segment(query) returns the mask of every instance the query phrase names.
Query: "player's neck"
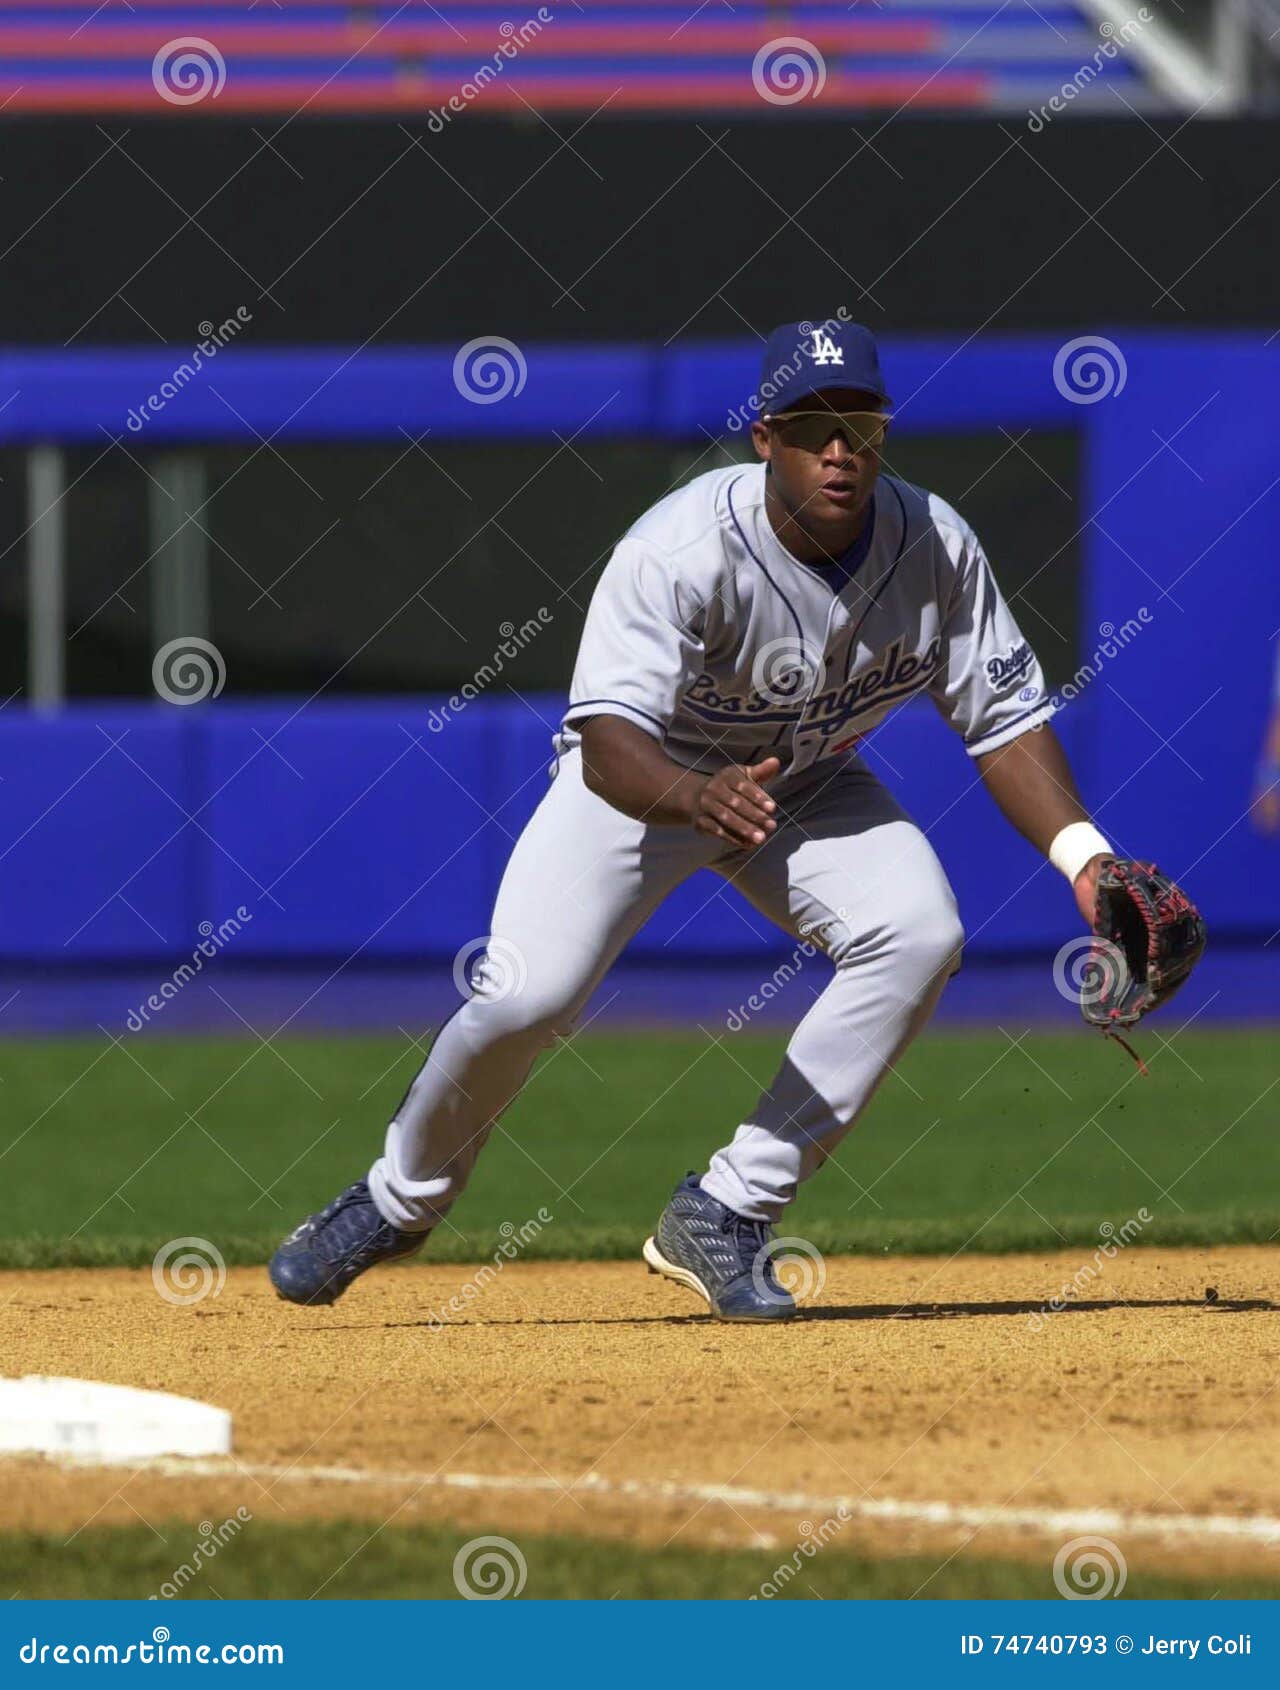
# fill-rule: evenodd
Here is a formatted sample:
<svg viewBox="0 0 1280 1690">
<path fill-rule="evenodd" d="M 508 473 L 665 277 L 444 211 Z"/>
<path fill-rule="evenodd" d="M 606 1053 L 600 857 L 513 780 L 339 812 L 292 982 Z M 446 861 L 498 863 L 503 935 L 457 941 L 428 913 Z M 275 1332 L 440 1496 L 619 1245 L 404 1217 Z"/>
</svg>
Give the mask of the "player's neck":
<svg viewBox="0 0 1280 1690">
<path fill-rule="evenodd" d="M 784 507 L 774 486 L 767 482 L 765 492 L 765 511 L 775 536 L 794 558 L 805 564 L 836 565 L 852 548 L 862 533 L 869 516 L 869 505 L 852 518 L 848 527 L 840 536 L 822 540 L 806 530 Z"/>
</svg>

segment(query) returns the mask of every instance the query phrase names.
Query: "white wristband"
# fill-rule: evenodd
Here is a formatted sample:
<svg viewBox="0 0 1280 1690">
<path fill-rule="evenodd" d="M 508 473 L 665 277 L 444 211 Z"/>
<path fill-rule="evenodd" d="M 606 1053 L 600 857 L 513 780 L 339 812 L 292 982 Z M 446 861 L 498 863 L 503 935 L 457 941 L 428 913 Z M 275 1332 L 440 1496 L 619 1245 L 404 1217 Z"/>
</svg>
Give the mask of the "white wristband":
<svg viewBox="0 0 1280 1690">
<path fill-rule="evenodd" d="M 1113 849 L 1101 833 L 1089 822 L 1073 822 L 1060 830 L 1051 843 L 1048 854 L 1050 861 L 1072 884 L 1089 861 L 1096 855 L 1114 855 Z"/>
</svg>

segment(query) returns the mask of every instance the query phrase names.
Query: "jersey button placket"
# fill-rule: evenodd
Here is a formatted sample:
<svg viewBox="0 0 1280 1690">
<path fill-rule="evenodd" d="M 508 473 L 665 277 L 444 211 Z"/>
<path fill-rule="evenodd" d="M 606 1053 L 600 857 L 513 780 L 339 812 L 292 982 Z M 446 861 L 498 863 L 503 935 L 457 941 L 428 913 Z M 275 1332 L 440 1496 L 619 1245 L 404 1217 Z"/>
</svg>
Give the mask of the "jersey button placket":
<svg viewBox="0 0 1280 1690">
<path fill-rule="evenodd" d="M 834 595 L 828 607 L 822 645 L 822 655 L 819 667 L 813 678 L 801 709 L 801 716 L 791 743 L 793 752 L 789 773 L 810 766 L 820 760 L 816 746 L 803 764 L 797 763 L 796 750 L 796 737 L 800 731 L 808 706 L 819 693 L 826 689 L 832 666 L 832 650 L 834 626 L 842 606 L 838 595 Z"/>
</svg>

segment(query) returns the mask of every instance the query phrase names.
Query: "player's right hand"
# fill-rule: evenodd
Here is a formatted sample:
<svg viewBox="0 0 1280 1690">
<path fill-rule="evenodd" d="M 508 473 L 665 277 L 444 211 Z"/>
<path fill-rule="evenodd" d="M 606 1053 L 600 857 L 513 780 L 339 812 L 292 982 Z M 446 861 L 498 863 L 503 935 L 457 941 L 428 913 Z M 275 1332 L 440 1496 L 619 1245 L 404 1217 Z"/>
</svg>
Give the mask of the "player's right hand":
<svg viewBox="0 0 1280 1690">
<path fill-rule="evenodd" d="M 692 820 L 695 830 L 724 840 L 740 849 L 749 850 L 763 844 L 776 829 L 776 804 L 763 787 L 780 772 L 782 762 L 776 757 L 770 757 L 754 765 L 732 765 L 715 773 L 705 781 L 698 795 Z"/>
</svg>

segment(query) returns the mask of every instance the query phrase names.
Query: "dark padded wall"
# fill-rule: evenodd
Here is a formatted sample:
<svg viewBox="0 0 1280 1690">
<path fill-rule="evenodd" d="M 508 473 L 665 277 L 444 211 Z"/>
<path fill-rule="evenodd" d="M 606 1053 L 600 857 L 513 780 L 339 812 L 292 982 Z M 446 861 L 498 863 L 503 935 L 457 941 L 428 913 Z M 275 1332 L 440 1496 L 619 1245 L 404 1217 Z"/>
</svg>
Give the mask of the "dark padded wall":
<svg viewBox="0 0 1280 1690">
<path fill-rule="evenodd" d="M 431 456 L 407 448 L 284 445 L 269 452 L 223 446 L 202 451 L 210 502 L 200 518 L 211 538 L 212 629 L 228 664 L 228 692 L 381 692 L 456 688 L 498 648 L 503 623 L 521 624 L 544 609 L 543 632 L 522 654 L 514 679 L 521 689 L 564 689 L 569 682 L 586 604 L 613 541 L 644 508 L 685 476 L 725 464 L 726 450 L 648 441 L 584 442 L 572 452 L 558 452 L 555 443 L 429 443 Z M 999 433 L 905 438 L 889 453 L 891 469 L 958 502 L 979 531 L 1054 682 L 1076 667 L 1079 608 L 1079 442 L 1074 434 L 1035 434 L 1016 452 Z M 153 644 L 148 602 L 145 450 L 99 452 L 82 448 L 68 454 L 68 687 L 72 695 L 148 695 Z M 0 579 L 0 662 L 8 649 L 14 677 L 22 675 L 24 576 L 16 546 Z M 12 533 L 21 531 L 24 478 L 20 455 L 0 451 L 0 522 Z"/>
<path fill-rule="evenodd" d="M 4 176 L 0 314 L 5 340 L 194 341 L 197 323 L 249 307 L 254 341 L 447 341 L 489 331 L 527 339 L 739 337 L 748 324 L 827 314 L 841 302 L 876 327 L 898 330 L 1265 322 L 1275 319 L 1280 228 L 1270 124 L 1060 121 L 1036 135 L 1015 120 L 839 123 L 780 114 L 768 122 L 492 122 L 472 115 L 439 135 L 395 122 L 232 122 L 195 116 L 147 123 L 14 121 L 0 126 Z"/>
</svg>

